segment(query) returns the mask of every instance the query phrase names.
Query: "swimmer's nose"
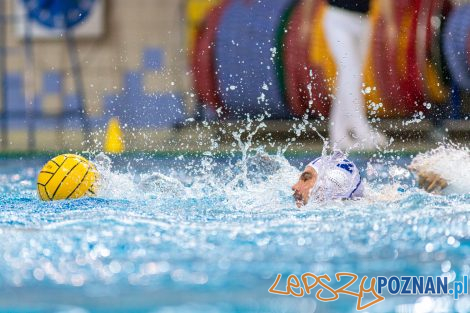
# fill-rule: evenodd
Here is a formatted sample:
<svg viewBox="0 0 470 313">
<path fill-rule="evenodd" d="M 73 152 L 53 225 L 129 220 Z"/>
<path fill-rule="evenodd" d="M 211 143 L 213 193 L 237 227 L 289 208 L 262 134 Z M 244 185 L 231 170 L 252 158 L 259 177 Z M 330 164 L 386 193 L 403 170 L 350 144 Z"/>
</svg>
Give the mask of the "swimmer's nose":
<svg viewBox="0 0 470 313">
<path fill-rule="evenodd" d="M 297 185 L 298 184 L 296 184 L 292 186 L 293 196 L 296 201 L 302 200 L 302 198 L 303 198 L 301 193 Z"/>
</svg>

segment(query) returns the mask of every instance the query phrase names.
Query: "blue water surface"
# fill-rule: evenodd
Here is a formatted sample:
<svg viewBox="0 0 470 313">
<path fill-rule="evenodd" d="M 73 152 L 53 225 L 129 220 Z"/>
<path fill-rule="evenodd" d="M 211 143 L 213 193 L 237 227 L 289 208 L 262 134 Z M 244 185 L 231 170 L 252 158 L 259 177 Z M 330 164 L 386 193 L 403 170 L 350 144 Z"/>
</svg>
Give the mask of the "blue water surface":
<svg viewBox="0 0 470 313">
<path fill-rule="evenodd" d="M 468 195 L 441 196 L 428 194 L 415 187 L 411 176 L 390 174 L 395 165 L 402 169 L 409 161 L 409 157 L 387 158 L 366 171 L 368 158 L 353 157 L 368 181 L 368 197 L 358 201 L 337 201 L 296 208 L 291 197 L 290 185 L 295 181 L 298 170 L 310 159 L 306 157 L 289 157 L 271 163 L 262 158 L 240 163 L 240 157 L 161 157 L 138 155 L 113 159 L 107 183 L 98 197 L 69 201 L 43 202 L 38 200 L 35 187 L 36 175 L 48 158 L 0 159 L 0 312 L 355 312 L 357 299 L 343 294 L 338 301 L 325 303 L 316 300 L 314 294 L 300 298 L 270 294 L 268 290 L 279 274 L 284 274 L 278 289 L 285 290 L 285 277 L 290 274 L 301 275 L 306 272 L 329 275 L 333 279 L 336 272 L 353 272 L 361 277 L 403 275 L 444 276 L 451 282 L 470 274 L 470 228 L 469 223 L 470 199 Z M 456 302 L 449 296 L 387 296 L 386 300 L 365 310 L 369 312 L 466 312 L 470 310 L 470 298 L 463 296 Z"/>
</svg>

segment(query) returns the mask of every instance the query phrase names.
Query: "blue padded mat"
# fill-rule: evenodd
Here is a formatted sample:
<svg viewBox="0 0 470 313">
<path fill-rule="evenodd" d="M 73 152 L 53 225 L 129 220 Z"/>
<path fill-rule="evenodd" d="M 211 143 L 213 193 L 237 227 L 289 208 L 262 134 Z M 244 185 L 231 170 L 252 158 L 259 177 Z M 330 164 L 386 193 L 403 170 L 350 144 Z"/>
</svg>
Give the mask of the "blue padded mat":
<svg viewBox="0 0 470 313">
<path fill-rule="evenodd" d="M 468 53 L 469 53 L 467 45 L 470 34 L 470 4 L 467 4 L 455 9 L 450 15 L 444 33 L 444 54 L 454 81 L 463 89 L 470 89 L 470 65 L 468 61 Z"/>
<path fill-rule="evenodd" d="M 275 56 L 273 50 L 276 46 L 276 33 L 281 21 L 292 0 L 264 0 L 256 1 L 234 0 L 227 8 L 223 15 L 217 36 L 215 53 L 218 79 L 222 99 L 231 116 L 239 116 L 247 113 L 256 114 L 270 113 L 272 118 L 281 118 L 289 116 L 289 110 L 283 100 L 276 74 Z"/>
</svg>

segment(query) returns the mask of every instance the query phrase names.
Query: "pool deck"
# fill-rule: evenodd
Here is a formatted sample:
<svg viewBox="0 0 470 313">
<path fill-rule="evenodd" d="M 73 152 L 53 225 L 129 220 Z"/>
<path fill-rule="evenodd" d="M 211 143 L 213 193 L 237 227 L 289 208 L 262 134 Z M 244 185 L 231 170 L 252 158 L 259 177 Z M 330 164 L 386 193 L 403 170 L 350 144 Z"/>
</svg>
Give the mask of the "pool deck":
<svg viewBox="0 0 470 313">
<path fill-rule="evenodd" d="M 133 130 L 123 129 L 127 153 L 146 152 L 160 154 L 184 154 L 201 153 L 209 151 L 216 153 L 227 153 L 239 150 L 232 133 L 248 128 L 246 122 L 231 122 L 215 123 L 193 122 L 171 129 L 157 130 L 149 129 Z M 410 153 L 424 151 L 434 147 L 446 137 L 455 143 L 469 144 L 470 140 L 470 120 L 451 120 L 445 121 L 440 129 L 436 129 L 429 121 L 414 121 L 398 119 L 375 122 L 376 127 L 387 134 L 393 141 L 385 151 L 405 151 Z M 263 122 L 266 126 L 258 130 L 252 141 L 255 146 L 266 146 L 266 151 L 276 152 L 279 147 L 285 147 L 290 142 L 286 154 L 296 154 L 309 153 L 321 151 L 323 143 L 320 136 L 326 136 L 327 122 L 315 122 L 316 131 L 310 126 L 298 136 L 294 136 L 294 125 L 300 125 L 301 121 L 272 120 Z M 105 131 L 101 130 L 93 132 L 90 140 L 84 142 L 84 137 L 79 130 L 70 130 L 62 133 L 52 130 L 39 130 L 36 134 L 36 143 L 37 149 L 29 153 L 49 153 L 63 151 L 101 151 L 105 136 Z M 27 135 L 26 130 L 12 130 L 9 135 L 10 143 L 6 150 L 0 150 L 0 155 L 28 154 Z M 255 121 L 251 127 L 252 132 L 259 123 Z M 241 136 L 245 141 L 248 131 Z M 297 139 L 292 143 L 292 137 Z"/>
</svg>

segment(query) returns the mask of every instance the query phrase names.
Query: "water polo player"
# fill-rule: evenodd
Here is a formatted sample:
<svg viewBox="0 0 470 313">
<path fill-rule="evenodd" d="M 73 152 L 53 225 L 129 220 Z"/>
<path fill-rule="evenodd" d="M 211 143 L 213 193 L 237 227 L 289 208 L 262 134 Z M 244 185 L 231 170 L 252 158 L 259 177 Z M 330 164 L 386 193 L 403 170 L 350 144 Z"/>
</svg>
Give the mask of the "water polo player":
<svg viewBox="0 0 470 313">
<path fill-rule="evenodd" d="M 322 201 L 336 199 L 349 199 L 363 197 L 363 189 L 362 180 L 359 171 L 354 163 L 345 158 L 344 154 L 340 151 L 336 151 L 331 155 L 320 157 L 309 163 L 301 175 L 298 181 L 292 188 L 297 207 L 304 205 L 312 198 L 316 201 Z"/>
<path fill-rule="evenodd" d="M 292 188 L 297 207 L 307 204 L 309 200 L 320 201 L 336 199 L 351 199 L 363 196 L 363 186 L 360 174 L 354 163 L 345 158 L 343 152 L 335 151 L 331 156 L 327 155 L 316 159 L 307 165 L 296 184 Z M 414 158 L 408 168 L 416 177 L 417 185 L 427 192 L 437 194 L 470 194 L 470 169 L 466 167 L 460 167 L 455 165 L 470 163 L 470 152 L 466 149 L 443 146 L 418 155 Z"/>
</svg>

